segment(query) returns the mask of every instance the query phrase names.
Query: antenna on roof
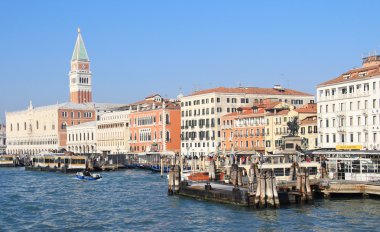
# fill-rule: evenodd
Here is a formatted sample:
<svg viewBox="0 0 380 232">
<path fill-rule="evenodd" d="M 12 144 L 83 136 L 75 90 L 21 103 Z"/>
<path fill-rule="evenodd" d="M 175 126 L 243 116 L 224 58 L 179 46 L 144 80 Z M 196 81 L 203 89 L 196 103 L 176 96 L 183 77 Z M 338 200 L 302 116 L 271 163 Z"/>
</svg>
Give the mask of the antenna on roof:
<svg viewBox="0 0 380 232">
<path fill-rule="evenodd" d="M 242 82 L 238 81 L 240 82 L 237 82 L 238 87 L 241 88 L 242 86 Z"/>
</svg>

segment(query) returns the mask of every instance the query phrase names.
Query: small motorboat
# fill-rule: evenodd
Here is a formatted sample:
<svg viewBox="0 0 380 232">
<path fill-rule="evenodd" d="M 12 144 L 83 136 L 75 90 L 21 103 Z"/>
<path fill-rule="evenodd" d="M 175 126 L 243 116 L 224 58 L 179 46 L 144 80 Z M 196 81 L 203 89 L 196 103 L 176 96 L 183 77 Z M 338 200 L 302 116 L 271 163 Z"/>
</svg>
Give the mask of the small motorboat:
<svg viewBox="0 0 380 232">
<path fill-rule="evenodd" d="M 99 174 L 92 174 L 88 171 L 84 171 L 82 172 L 77 172 L 76 174 L 76 178 L 82 180 L 97 180 L 102 178 L 103 177 Z"/>
</svg>

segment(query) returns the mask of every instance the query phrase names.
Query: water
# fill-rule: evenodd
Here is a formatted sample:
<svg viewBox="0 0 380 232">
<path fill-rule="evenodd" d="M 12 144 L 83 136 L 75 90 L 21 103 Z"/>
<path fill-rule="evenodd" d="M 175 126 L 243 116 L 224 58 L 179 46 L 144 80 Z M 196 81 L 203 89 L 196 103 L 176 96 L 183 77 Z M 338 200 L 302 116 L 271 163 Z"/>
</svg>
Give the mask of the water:
<svg viewBox="0 0 380 232">
<path fill-rule="evenodd" d="M 103 179 L 96 181 L 84 181 L 76 180 L 73 175 L 39 172 L 28 172 L 21 168 L 0 168 L 0 231 L 50 231 L 54 230 L 67 231 L 177 231 L 181 230 L 190 231 L 254 231 L 258 230 L 267 231 L 317 231 L 330 230 L 339 231 L 378 230 L 380 211 L 380 200 L 368 199 L 359 199 L 319 200 L 314 205 L 296 206 L 287 207 L 276 210 L 269 209 L 257 210 L 181 197 L 168 197 L 166 178 L 161 179 L 159 175 L 139 170 L 130 170 L 102 173 Z"/>
</svg>

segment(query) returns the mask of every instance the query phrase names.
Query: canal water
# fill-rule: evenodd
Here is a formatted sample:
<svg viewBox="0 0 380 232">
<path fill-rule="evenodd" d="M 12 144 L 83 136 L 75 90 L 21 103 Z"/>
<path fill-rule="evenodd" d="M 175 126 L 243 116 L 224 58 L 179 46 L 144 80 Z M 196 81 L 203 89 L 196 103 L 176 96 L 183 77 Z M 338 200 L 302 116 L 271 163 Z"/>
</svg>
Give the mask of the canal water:
<svg viewBox="0 0 380 232">
<path fill-rule="evenodd" d="M 73 175 L 53 173 L 24 171 L 24 168 L 0 168 L 0 231 L 130 231 L 242 231 L 319 231 L 328 230 L 339 231 L 378 230 L 380 214 L 380 200 L 368 199 L 361 199 L 317 200 L 314 205 L 295 206 L 287 207 L 276 210 L 269 209 L 261 210 L 256 210 L 181 197 L 167 197 L 167 183 L 165 178 L 161 179 L 159 175 L 140 170 L 130 170 L 102 173 L 103 179 L 96 181 L 86 181 L 76 180 Z"/>
</svg>

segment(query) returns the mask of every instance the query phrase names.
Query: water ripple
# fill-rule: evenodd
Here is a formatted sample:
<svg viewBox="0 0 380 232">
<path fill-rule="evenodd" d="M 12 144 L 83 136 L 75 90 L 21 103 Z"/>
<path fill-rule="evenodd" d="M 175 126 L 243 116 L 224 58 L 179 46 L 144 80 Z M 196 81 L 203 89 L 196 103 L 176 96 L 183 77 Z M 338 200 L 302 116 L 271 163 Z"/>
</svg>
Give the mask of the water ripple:
<svg viewBox="0 0 380 232">
<path fill-rule="evenodd" d="M 360 231 L 377 230 L 380 211 L 380 201 L 371 199 L 357 199 L 321 200 L 312 205 L 285 207 L 278 210 L 254 210 L 235 206 L 196 200 L 178 196 L 168 197 L 166 179 L 146 171 L 132 170 L 102 173 L 103 179 L 96 181 L 82 181 L 75 179 L 73 175 L 68 175 L 56 173 L 32 172 L 25 171 L 21 168 L 1 168 L 0 173 L 0 231 L 7 231 L 176 231 L 180 230 L 191 231 L 302 231 Z"/>
</svg>

